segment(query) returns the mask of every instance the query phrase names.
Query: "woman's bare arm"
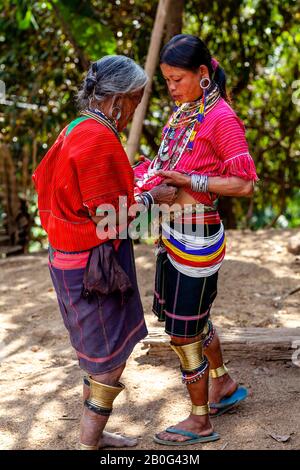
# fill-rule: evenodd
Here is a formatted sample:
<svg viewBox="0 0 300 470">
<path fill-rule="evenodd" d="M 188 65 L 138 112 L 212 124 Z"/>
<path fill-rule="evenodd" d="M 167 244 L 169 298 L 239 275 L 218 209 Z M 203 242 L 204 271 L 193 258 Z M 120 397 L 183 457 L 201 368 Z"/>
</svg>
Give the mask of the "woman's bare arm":
<svg viewBox="0 0 300 470">
<path fill-rule="evenodd" d="M 208 177 L 208 191 L 214 193 L 226 196 L 245 197 L 252 197 L 254 185 L 252 180 L 245 180 L 241 178 L 233 176 L 227 177 L 221 177 L 218 176 L 214 177 Z M 163 170 L 157 172 L 158 175 L 165 178 L 164 183 L 183 188 L 183 189 L 191 187 L 191 176 L 179 172 L 173 171 L 161 171 Z"/>
</svg>

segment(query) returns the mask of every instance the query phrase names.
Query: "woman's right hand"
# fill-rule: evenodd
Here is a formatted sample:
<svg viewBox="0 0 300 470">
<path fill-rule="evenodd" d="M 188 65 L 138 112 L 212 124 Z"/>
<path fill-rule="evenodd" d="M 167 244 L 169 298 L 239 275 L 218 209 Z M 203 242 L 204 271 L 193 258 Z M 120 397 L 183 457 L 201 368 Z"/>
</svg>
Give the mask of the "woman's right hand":
<svg viewBox="0 0 300 470">
<path fill-rule="evenodd" d="M 178 189 L 176 187 L 168 185 L 163 183 L 151 189 L 149 192 L 152 196 L 154 200 L 155 204 L 165 204 L 172 205 L 176 198 Z"/>
</svg>

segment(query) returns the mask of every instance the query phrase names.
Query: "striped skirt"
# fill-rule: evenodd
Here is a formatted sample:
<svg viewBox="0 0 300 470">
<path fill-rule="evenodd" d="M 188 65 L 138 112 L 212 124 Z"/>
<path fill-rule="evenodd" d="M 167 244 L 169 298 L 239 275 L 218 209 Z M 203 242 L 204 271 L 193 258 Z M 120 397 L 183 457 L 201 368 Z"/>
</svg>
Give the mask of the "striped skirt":
<svg viewBox="0 0 300 470">
<path fill-rule="evenodd" d="M 121 304 L 121 299 L 113 294 L 102 297 L 95 295 L 91 299 L 87 299 L 82 296 L 83 288 L 83 280 L 85 269 L 89 256 L 89 252 L 73 254 L 62 253 L 55 250 L 49 260 L 49 266 L 52 279 L 56 292 L 61 314 L 65 325 L 69 333 L 71 343 L 77 355 L 80 367 L 90 374 L 97 374 L 106 373 L 115 369 L 126 362 L 136 344 L 147 335 L 142 306 L 137 284 L 132 242 L 131 240 L 122 240 L 117 252 L 117 260 L 130 279 L 134 291 L 125 304 Z"/>
<path fill-rule="evenodd" d="M 169 223 L 162 223 L 161 239 L 157 257 L 153 311 L 160 321 L 165 321 L 165 330 L 170 336 L 187 338 L 197 336 L 201 333 L 209 317 L 211 308 L 217 293 L 218 272 L 225 255 L 225 241 L 224 228 L 216 211 L 211 211 L 200 216 L 192 215 L 185 220 L 184 229 L 180 232 L 176 231 L 176 226 L 173 221 Z M 197 235 L 190 235 L 191 227 L 195 233 L 198 224 L 198 230 Z"/>
</svg>

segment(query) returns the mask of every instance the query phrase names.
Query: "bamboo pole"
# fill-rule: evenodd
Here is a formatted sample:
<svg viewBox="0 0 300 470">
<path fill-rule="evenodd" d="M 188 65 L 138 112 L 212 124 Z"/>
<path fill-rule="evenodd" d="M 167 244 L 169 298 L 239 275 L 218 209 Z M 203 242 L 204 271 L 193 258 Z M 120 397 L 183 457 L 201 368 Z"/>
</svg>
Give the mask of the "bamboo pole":
<svg viewBox="0 0 300 470">
<path fill-rule="evenodd" d="M 149 81 L 145 89 L 143 98 L 134 115 L 126 148 L 130 162 L 134 162 L 134 157 L 138 149 L 143 126 L 144 118 L 146 113 L 152 86 L 153 78 L 158 60 L 160 47 L 162 39 L 168 11 L 172 0 L 159 0 L 159 2 L 156 14 L 154 25 L 151 36 L 150 44 L 145 65 L 145 70 L 149 77 Z"/>
</svg>

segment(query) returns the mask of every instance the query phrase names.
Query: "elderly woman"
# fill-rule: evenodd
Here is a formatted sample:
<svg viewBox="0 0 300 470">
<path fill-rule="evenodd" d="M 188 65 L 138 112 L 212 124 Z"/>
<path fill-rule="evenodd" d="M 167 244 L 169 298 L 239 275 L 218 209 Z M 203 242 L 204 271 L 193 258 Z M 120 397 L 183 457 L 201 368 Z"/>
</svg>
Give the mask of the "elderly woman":
<svg viewBox="0 0 300 470">
<path fill-rule="evenodd" d="M 160 321 L 165 321 L 166 332 L 171 336 L 171 347 L 179 357 L 183 382 L 187 387 L 192 404 L 190 415 L 182 422 L 155 436 L 155 442 L 165 445 L 184 445 L 216 440 L 220 437 L 213 430 L 209 417 L 223 413 L 247 396 L 247 390 L 240 386 L 230 377 L 224 364 L 219 339 L 214 326 L 209 318 L 212 305 L 217 293 L 218 272 L 225 254 L 225 241 L 224 228 L 217 211 L 217 196 L 251 196 L 257 177 L 254 164 L 249 152 L 243 125 L 230 106 L 225 86 L 225 76 L 223 70 L 200 39 L 190 35 L 179 35 L 172 38 L 164 47 L 161 53 L 160 66 L 170 93 L 176 104 L 174 111 L 163 131 L 163 139 L 157 156 L 152 162 L 146 161 L 135 169 L 138 191 L 147 191 L 164 182 L 179 187 L 176 204 L 183 208 L 187 205 L 193 210 L 184 214 L 182 231 L 176 217 L 162 223 L 160 245 L 157 263 L 154 304 L 154 310 Z M 208 387 L 209 374 L 212 380 L 209 394 Z"/>
<path fill-rule="evenodd" d="M 138 441 L 103 431 L 113 407 L 114 400 L 125 387 L 119 380 L 127 360 L 134 347 L 147 333 L 136 278 L 131 239 L 126 238 L 110 240 L 108 235 L 95 229 L 104 216 L 103 211 L 100 216 L 96 208 L 105 206 L 119 214 L 119 198 L 127 199 L 127 208 L 134 204 L 134 174 L 119 138 L 119 131 L 123 130 L 131 118 L 142 97 L 147 78 L 145 72 L 132 60 L 123 56 L 106 56 L 91 65 L 79 94 L 80 116 L 65 127 L 34 173 L 33 177 L 38 195 L 38 204 L 42 225 L 49 236 L 49 267 L 63 320 L 78 358 L 80 367 L 86 372 L 83 392 L 84 406 L 81 422 L 80 449 L 91 450 L 106 446 L 134 446 Z M 176 189 L 163 185 L 138 200 L 147 204 L 154 201 L 171 203 Z"/>
</svg>

